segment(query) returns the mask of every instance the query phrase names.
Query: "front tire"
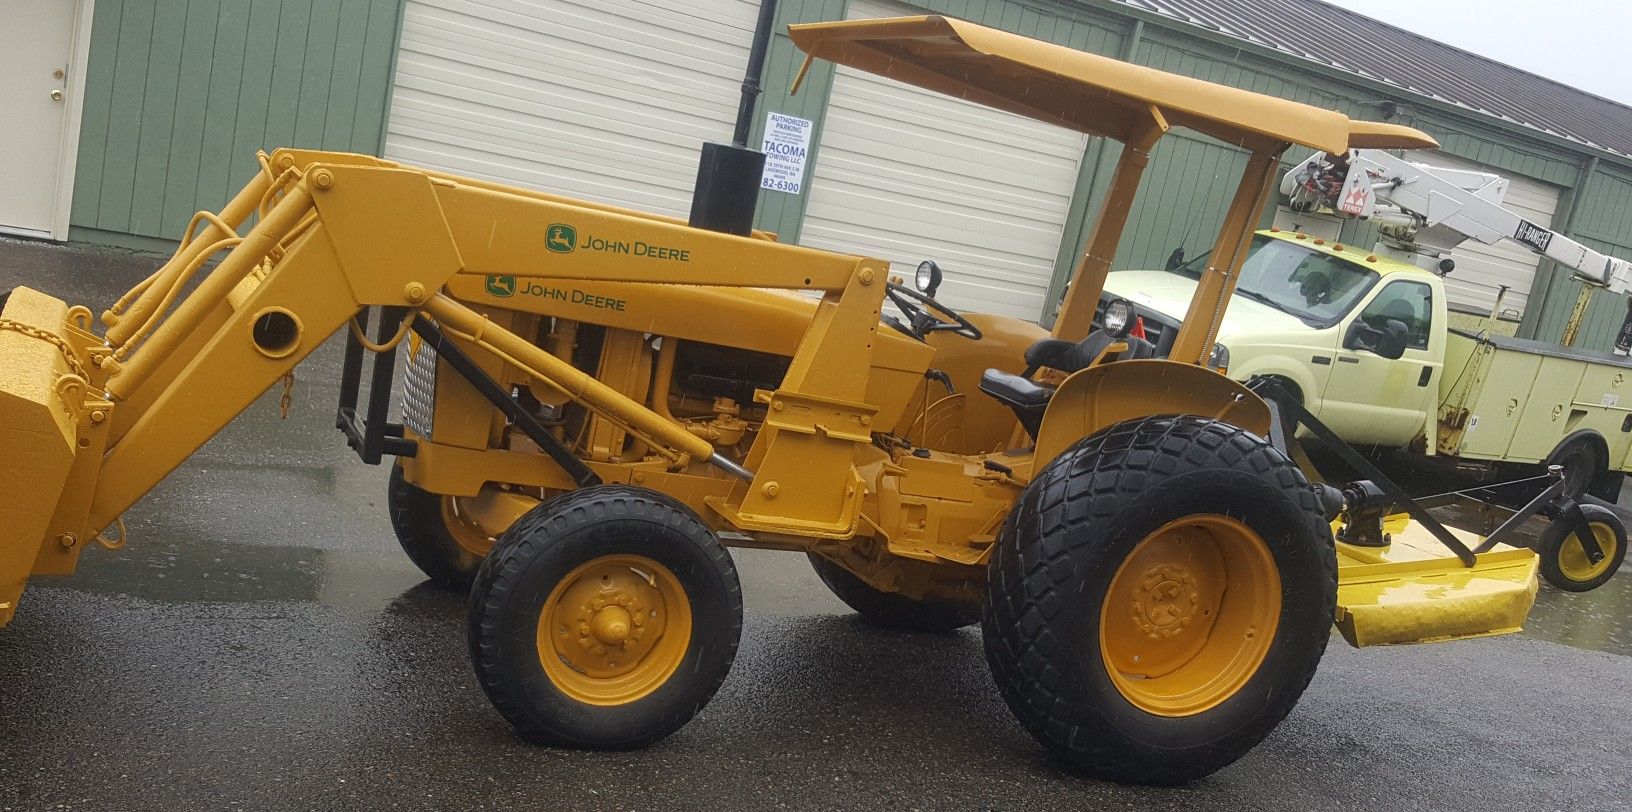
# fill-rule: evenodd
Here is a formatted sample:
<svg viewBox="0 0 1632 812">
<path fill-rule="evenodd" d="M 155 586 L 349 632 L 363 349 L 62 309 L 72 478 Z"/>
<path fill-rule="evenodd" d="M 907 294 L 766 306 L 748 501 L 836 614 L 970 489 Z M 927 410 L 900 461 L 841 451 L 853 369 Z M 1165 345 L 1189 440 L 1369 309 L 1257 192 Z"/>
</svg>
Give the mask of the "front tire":
<svg viewBox="0 0 1632 812">
<path fill-rule="evenodd" d="M 1540 560 L 1540 572 L 1549 583 L 1562 590 L 1573 592 L 1585 592 L 1601 586 L 1614 576 L 1627 554 L 1627 531 L 1617 515 L 1608 509 L 1594 505 L 1580 505 L 1596 542 L 1605 556 L 1595 564 L 1588 560 L 1584 547 L 1568 521 L 1554 520 L 1544 530 L 1535 548 Z"/>
<path fill-rule="evenodd" d="M 988 662 L 1003 696 L 1022 726 L 1071 765 L 1094 776 L 1124 782 L 1176 784 L 1205 776 L 1235 761 L 1264 738 L 1290 711 L 1316 671 L 1329 637 L 1336 600 L 1336 560 L 1330 531 L 1314 493 L 1296 466 L 1262 439 L 1238 427 L 1200 417 L 1164 416 L 1120 423 L 1066 449 L 1033 480 L 1005 523 L 990 562 L 982 625 Z"/>
<path fill-rule="evenodd" d="M 869 623 L 882 628 L 911 632 L 941 633 L 953 631 L 980 622 L 980 605 L 974 602 L 963 603 L 944 600 L 918 600 L 899 593 L 880 591 L 827 558 L 815 553 L 807 553 L 813 569 L 832 593 Z"/>
<path fill-rule="evenodd" d="M 469 605 L 469 642 L 477 679 L 497 710 L 530 742 L 593 749 L 630 749 L 653 743 L 683 726 L 710 700 L 727 675 L 737 650 L 742 620 L 741 590 L 732 560 L 713 532 L 685 505 L 652 491 L 621 484 L 579 489 L 535 506 L 504 534 L 478 572 Z"/>
</svg>

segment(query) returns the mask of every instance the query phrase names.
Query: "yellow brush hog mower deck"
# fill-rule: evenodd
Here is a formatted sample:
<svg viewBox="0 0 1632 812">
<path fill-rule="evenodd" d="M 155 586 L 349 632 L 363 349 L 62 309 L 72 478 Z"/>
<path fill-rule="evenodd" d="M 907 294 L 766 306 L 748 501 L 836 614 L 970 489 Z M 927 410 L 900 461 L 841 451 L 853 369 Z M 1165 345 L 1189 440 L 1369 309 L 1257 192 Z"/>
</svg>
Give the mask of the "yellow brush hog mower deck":
<svg viewBox="0 0 1632 812">
<path fill-rule="evenodd" d="M 1336 617 L 1352 643 L 1399 642 L 1514 630 L 1534 598 L 1536 561 L 1528 550 L 1383 565 L 1336 553 L 1329 523 L 1341 511 L 1369 551 L 1390 544 L 1365 518 L 1393 504 L 1365 489 L 1314 486 L 1278 441 L 1285 410 L 1209 366 L 1219 325 L 1284 150 L 1294 144 L 1325 150 L 1434 147 L 1426 134 L 1144 68 L 941 17 L 793 26 L 792 39 L 810 55 L 1122 142 L 1115 180 L 1052 332 L 1010 318 L 960 313 L 890 279 L 886 261 L 780 244 L 764 233 L 721 233 L 676 220 L 347 154 L 279 149 L 221 212 L 199 214 L 172 260 L 100 316 L 26 288 L 8 294 L 0 324 L 0 620 L 10 620 L 29 574 L 67 574 L 90 543 L 123 544 L 118 516 L 329 336 L 350 332 L 337 424 L 367 463 L 395 454 L 388 488 L 392 522 L 408 555 L 439 584 L 470 590 L 470 652 L 482 687 L 526 739 L 568 747 L 621 748 L 653 742 L 684 724 L 721 685 L 735 654 L 743 609 L 728 544 L 802 552 L 837 595 L 873 622 L 904 629 L 945 630 L 980 623 L 996 683 L 1023 726 L 1078 769 L 1112 779 L 1164 783 L 1202 777 L 1245 754 L 1287 715 L 1316 669 Z M 1200 131 L 1251 153 L 1186 320 L 1167 358 L 1127 332 L 1130 314 L 1113 303 L 1096 325 L 1095 305 L 1151 149 L 1174 126 Z M 407 366 L 402 422 L 386 412 L 395 363 Z"/>
</svg>

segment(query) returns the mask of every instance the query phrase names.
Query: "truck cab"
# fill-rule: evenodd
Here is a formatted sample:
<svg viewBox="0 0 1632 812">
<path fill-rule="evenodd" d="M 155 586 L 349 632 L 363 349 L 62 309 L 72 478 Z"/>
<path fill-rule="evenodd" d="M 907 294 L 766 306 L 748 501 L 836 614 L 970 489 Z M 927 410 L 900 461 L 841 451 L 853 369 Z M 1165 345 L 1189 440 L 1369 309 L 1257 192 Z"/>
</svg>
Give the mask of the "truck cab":
<svg viewBox="0 0 1632 812">
<path fill-rule="evenodd" d="M 1290 382 L 1312 412 L 1350 443 L 1402 447 L 1432 434 L 1445 355 L 1447 314 L 1443 284 L 1437 275 L 1406 263 L 1299 233 L 1268 229 L 1256 234 L 1239 277 L 1236 295 L 1220 329 L 1213 361 L 1239 381 L 1269 375 Z M 1109 274 L 1101 301 L 1123 298 L 1133 303 L 1149 339 L 1162 351 L 1176 334 L 1195 286 L 1211 259 L 1204 254 L 1168 270 L 1124 270 Z"/>
</svg>

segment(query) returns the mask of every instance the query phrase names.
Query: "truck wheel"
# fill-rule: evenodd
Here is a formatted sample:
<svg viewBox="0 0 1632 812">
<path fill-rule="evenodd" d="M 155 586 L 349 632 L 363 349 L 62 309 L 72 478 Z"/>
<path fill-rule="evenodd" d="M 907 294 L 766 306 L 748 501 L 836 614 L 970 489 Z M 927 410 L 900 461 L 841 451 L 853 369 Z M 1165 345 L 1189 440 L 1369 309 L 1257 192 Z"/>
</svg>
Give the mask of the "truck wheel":
<svg viewBox="0 0 1632 812">
<path fill-rule="evenodd" d="M 1297 467 L 1269 443 L 1245 430 L 1219 421 L 1191 416 L 1156 416 L 1119 424 L 1074 444 L 1045 467 L 1024 492 L 1002 528 L 989 568 L 981 625 L 989 666 L 1005 700 L 1026 730 L 1070 764 L 1094 776 L 1125 782 L 1173 784 L 1201 778 L 1235 761 L 1264 738 L 1290 711 L 1314 674 L 1326 646 L 1335 610 L 1337 574 L 1333 541 L 1316 496 Z"/>
<path fill-rule="evenodd" d="M 726 548 L 689 508 L 654 491 L 622 485 L 583 488 L 549 500 L 528 512 L 500 539 L 477 573 L 469 607 L 468 633 L 472 659 L 479 682 L 494 705 L 523 738 L 536 743 L 596 749 L 629 749 L 653 743 L 680 728 L 712 698 L 731 667 L 741 634 L 742 600 L 737 574 Z"/>
<path fill-rule="evenodd" d="M 1596 440 L 1588 436 L 1576 436 L 1562 443 L 1550 453 L 1544 461 L 1544 466 L 1558 465 L 1562 467 L 1566 486 L 1564 493 L 1572 499 L 1579 499 L 1596 481 L 1607 473 L 1607 464 Z"/>
<path fill-rule="evenodd" d="M 1605 555 L 1596 565 L 1589 561 L 1581 542 L 1572 531 L 1569 522 L 1554 520 L 1545 528 L 1535 548 L 1540 558 L 1540 572 L 1549 583 L 1563 591 L 1584 592 L 1594 589 L 1608 581 L 1620 567 L 1627 553 L 1627 531 L 1614 511 L 1595 505 L 1580 505 L 1598 545 Z"/>
<path fill-rule="evenodd" d="M 896 593 L 879 590 L 825 557 L 809 552 L 808 557 L 816 573 L 832 593 L 869 623 L 880 627 L 909 632 L 948 632 L 977 623 L 980 619 L 980 605 L 974 602 L 964 603 L 941 600 L 918 600 Z"/>
<path fill-rule="evenodd" d="M 456 499 L 422 490 L 406 481 L 399 466 L 392 465 L 388 488 L 388 508 L 392 526 L 402 548 L 415 565 L 436 585 L 459 592 L 468 591 L 477 570 L 493 542 L 479 526 L 459 515 Z"/>
<path fill-rule="evenodd" d="M 1625 477 L 1624 473 L 1620 471 L 1607 471 L 1595 480 L 1592 485 L 1587 491 L 1588 494 L 1612 503 L 1618 502 Z"/>
</svg>

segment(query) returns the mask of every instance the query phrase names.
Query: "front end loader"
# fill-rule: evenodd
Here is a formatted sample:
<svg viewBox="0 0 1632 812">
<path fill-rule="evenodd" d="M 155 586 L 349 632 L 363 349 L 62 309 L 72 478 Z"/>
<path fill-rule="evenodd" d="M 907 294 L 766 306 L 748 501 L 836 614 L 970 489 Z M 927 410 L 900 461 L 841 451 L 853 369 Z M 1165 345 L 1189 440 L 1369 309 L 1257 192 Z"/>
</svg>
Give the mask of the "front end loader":
<svg viewBox="0 0 1632 812">
<path fill-rule="evenodd" d="M 0 622 L 11 618 L 29 574 L 68 574 L 87 545 L 125 543 L 118 516 L 332 334 L 348 334 L 336 424 L 365 463 L 394 457 L 388 488 L 392 524 L 409 556 L 438 584 L 469 591 L 469 651 L 482 688 L 523 738 L 553 745 L 618 749 L 653 742 L 685 724 L 723 682 L 736 651 L 743 605 L 729 545 L 802 552 L 837 596 L 874 623 L 931 632 L 981 624 L 990 668 L 1015 717 L 1039 740 L 1086 773 L 1121 780 L 1172 784 L 1212 773 L 1254 747 L 1291 709 L 1317 668 L 1335 619 L 1356 644 L 1464 636 L 1516 629 L 1535 594 L 1534 555 L 1487 552 L 1390 565 L 1388 544 L 1371 545 L 1356 580 L 1344 580 L 1331 528 L 1372 491 L 1314 485 L 1294 461 L 1275 401 L 1209 367 L 1217 329 L 1285 148 L 1430 148 L 1426 134 L 1098 57 L 941 16 L 793 26 L 792 40 L 809 54 L 1122 143 L 1112 187 L 1051 332 L 1012 318 L 961 313 L 891 279 L 887 262 L 691 227 L 684 221 L 348 154 L 278 149 L 221 212 L 197 215 L 170 261 L 99 316 L 28 288 L 11 291 L 0 314 Z M 1174 126 L 1237 144 L 1250 155 L 1183 327 L 1166 358 L 1095 307 L 1150 150 Z M 388 406 L 399 364 L 406 382 L 400 420 Z"/>
</svg>

